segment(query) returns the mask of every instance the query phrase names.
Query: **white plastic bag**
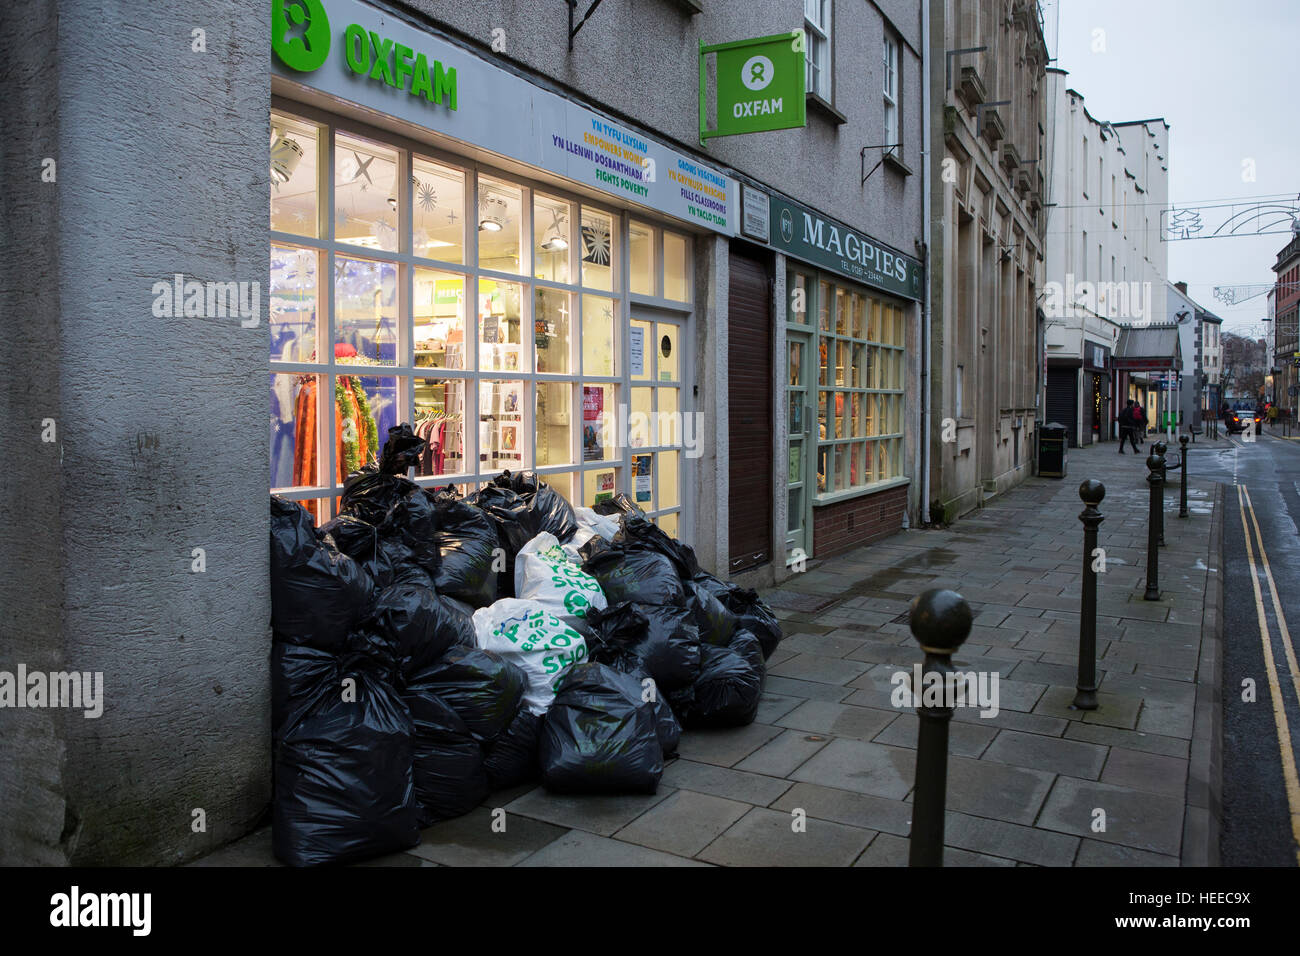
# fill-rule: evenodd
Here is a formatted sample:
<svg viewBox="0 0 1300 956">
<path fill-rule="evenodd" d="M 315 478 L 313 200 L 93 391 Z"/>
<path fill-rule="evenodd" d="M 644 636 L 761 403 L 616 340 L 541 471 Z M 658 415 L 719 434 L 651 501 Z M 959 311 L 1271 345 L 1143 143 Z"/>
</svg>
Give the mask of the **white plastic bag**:
<svg viewBox="0 0 1300 956">
<path fill-rule="evenodd" d="M 607 607 L 607 600 L 597 580 L 574 563 L 553 534 L 542 532 L 526 543 L 517 554 L 515 565 L 515 593 L 518 598 L 540 602 L 550 612 L 563 619 L 584 619 L 590 609 L 603 609 Z"/>
<path fill-rule="evenodd" d="M 535 715 L 544 714 L 554 699 L 553 685 L 569 668 L 586 659 L 587 649 L 585 638 L 562 621 L 539 602 L 508 597 L 478 610 L 473 615 L 477 646 L 500 655 L 523 669 L 529 681 L 524 696 L 524 705 Z"/>
<path fill-rule="evenodd" d="M 593 538 L 598 536 L 609 542 L 618 531 L 619 523 L 615 518 L 598 514 L 593 509 L 577 506 L 574 510 L 579 529 L 561 546 L 572 564 L 581 566 L 582 560 L 580 548 Z"/>
</svg>

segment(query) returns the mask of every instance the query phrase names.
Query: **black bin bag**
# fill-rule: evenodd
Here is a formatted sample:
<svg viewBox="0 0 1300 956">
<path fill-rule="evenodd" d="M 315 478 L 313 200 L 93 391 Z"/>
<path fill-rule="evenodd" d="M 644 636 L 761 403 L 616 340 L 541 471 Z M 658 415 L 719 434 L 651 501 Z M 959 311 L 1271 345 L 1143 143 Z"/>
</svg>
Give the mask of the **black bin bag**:
<svg viewBox="0 0 1300 956">
<path fill-rule="evenodd" d="M 549 532 L 562 542 L 567 541 L 578 529 L 576 514 L 568 501 L 532 471 L 512 473 L 508 470 L 494 480 L 494 484 L 514 491 L 525 503 L 530 513 L 530 522 L 536 533 Z"/>
<path fill-rule="evenodd" d="M 759 640 L 765 659 L 770 656 L 783 636 L 779 621 L 771 610 L 759 597 L 756 591 L 721 581 L 704 570 L 693 576 L 692 583 L 696 585 L 695 594 L 701 588 L 705 589 L 736 617 L 736 628 L 747 630 Z"/>
<path fill-rule="evenodd" d="M 557 684 L 555 700 L 543 718 L 538 757 L 545 787 L 563 793 L 654 793 L 662 774 L 664 751 L 660 740 L 659 713 L 655 700 L 643 700 L 643 684 L 636 674 L 623 674 L 603 664 L 588 662 L 572 667 Z"/>
<path fill-rule="evenodd" d="M 420 686 L 435 694 L 450 706 L 464 722 L 472 736 L 481 744 L 493 742 L 511 724 L 522 704 L 527 679 L 523 669 L 490 651 L 457 645 L 446 651 L 436 663 L 411 677 L 408 686 Z"/>
<path fill-rule="evenodd" d="M 603 548 L 593 540 L 588 545 L 583 570 L 595 577 L 610 604 L 628 601 L 641 605 L 684 605 L 685 601 L 683 586 L 672 560 L 659 552 L 641 547 L 623 547 L 612 545 Z"/>
<path fill-rule="evenodd" d="M 765 659 L 771 656 L 783 636 L 780 624 L 773 612 L 759 597 L 756 590 L 734 587 L 731 591 L 728 606 L 737 616 L 737 629 L 743 629 L 753 634 L 760 643 Z"/>
<path fill-rule="evenodd" d="M 669 558 L 674 564 L 681 578 L 689 579 L 701 571 L 693 549 L 667 534 L 642 512 L 638 510 L 624 513 L 620 520 L 620 527 L 613 537 L 612 543 L 616 546 L 637 546 L 658 552 Z"/>
<path fill-rule="evenodd" d="M 479 508 L 492 522 L 497 532 L 497 544 L 505 553 L 504 571 L 497 576 L 497 597 L 514 597 L 514 569 L 516 557 L 520 549 L 537 534 L 534 515 L 526 501 L 510 488 L 493 484 L 486 486 L 467 499 L 472 504 Z"/>
<path fill-rule="evenodd" d="M 691 689 L 670 693 L 670 700 L 684 728 L 718 728 L 743 726 L 752 723 L 756 716 L 762 691 L 764 675 L 763 665 L 746 658 L 748 649 L 743 642 L 739 648 L 702 645 L 701 674 Z"/>
<path fill-rule="evenodd" d="M 721 602 L 710 589 L 697 580 L 687 580 L 683 582 L 688 606 L 699 631 L 700 641 L 717 646 L 727 646 L 730 642 L 737 625 L 736 615 Z"/>
<path fill-rule="evenodd" d="M 409 676 L 436 663 L 454 645 L 473 645 L 474 633 L 471 619 L 447 599 L 435 594 L 431 588 L 419 583 L 400 581 L 377 593 L 367 623 L 389 640 L 394 658 L 401 674 Z"/>
<path fill-rule="evenodd" d="M 448 595 L 475 607 L 484 607 L 496 600 L 497 572 L 493 570 L 494 551 L 498 546 L 496 527 L 488 515 L 447 488 L 431 496 L 436 512 L 436 538 L 439 551 L 439 565 L 434 583 L 439 595 Z"/>
<path fill-rule="evenodd" d="M 437 821 L 463 815 L 476 807 L 489 794 L 489 784 L 481 745 L 455 710 L 437 695 L 434 687 L 418 682 L 406 687 L 403 699 L 410 712 L 414 727 L 413 775 L 415 794 L 419 807 L 419 825 L 423 827 Z"/>
<path fill-rule="evenodd" d="M 319 540 L 309 514 L 301 506 L 277 496 L 271 496 L 270 559 L 272 606 L 272 623 L 277 639 L 335 652 L 343 651 L 349 633 L 366 612 L 371 602 L 373 587 L 371 580 L 362 567 L 327 541 Z"/>
<path fill-rule="evenodd" d="M 522 707 L 508 728 L 491 743 L 483 746 L 484 762 L 489 785 L 493 791 L 514 786 L 536 779 L 539 773 L 537 754 L 542 716 L 533 714 L 526 707 Z"/>
<path fill-rule="evenodd" d="M 420 842 L 413 776 L 412 720 L 405 705 L 383 676 L 366 665 L 345 661 L 337 666 L 332 679 L 320 681 L 314 703 L 300 708 L 274 741 L 273 853 L 288 865 L 305 866 L 348 862 L 406 849 Z"/>
<path fill-rule="evenodd" d="M 436 533 L 437 528 L 436 511 L 433 503 L 421 489 L 412 491 L 399 499 L 388 512 L 379 531 L 385 538 L 398 540 L 409 551 L 410 559 L 432 577 L 436 577 L 439 567 L 439 543 Z"/>
<path fill-rule="evenodd" d="M 621 672 L 643 669 L 665 693 L 694 683 L 700 672 L 700 640 L 698 630 L 688 609 L 674 606 L 644 605 L 622 602 L 607 609 L 590 611 L 587 621 L 596 637 L 589 647 L 589 659 L 608 664 Z"/>
</svg>

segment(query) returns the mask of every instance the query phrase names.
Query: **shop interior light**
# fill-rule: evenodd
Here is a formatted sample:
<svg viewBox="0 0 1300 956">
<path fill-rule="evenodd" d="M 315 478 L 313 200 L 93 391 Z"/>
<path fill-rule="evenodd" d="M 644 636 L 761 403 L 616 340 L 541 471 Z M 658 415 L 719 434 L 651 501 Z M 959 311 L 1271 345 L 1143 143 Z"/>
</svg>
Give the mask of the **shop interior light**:
<svg viewBox="0 0 1300 956">
<path fill-rule="evenodd" d="M 481 202 L 481 212 L 479 226 L 480 231 L 498 232 L 503 229 L 506 216 L 506 205 L 504 200 L 492 194 L 486 194 Z"/>
<path fill-rule="evenodd" d="M 558 209 L 552 209 L 553 222 L 545 239 L 541 244 L 541 248 L 549 252 L 561 252 L 567 250 L 568 246 L 567 240 L 564 236 L 561 224 L 561 217 Z"/>
<path fill-rule="evenodd" d="M 296 141 L 280 135 L 271 148 L 271 174 L 282 183 L 288 183 L 303 158 L 304 152 L 300 144 Z"/>
</svg>

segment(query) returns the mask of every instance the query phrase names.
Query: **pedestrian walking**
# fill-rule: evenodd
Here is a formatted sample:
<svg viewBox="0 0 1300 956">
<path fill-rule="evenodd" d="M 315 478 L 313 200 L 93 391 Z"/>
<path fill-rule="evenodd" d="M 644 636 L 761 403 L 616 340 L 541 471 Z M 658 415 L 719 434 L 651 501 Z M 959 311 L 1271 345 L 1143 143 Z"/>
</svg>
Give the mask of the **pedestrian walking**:
<svg viewBox="0 0 1300 956">
<path fill-rule="evenodd" d="M 1140 453 L 1145 444 L 1147 428 L 1147 418 L 1143 406 L 1136 401 L 1132 401 L 1133 415 L 1133 450 Z"/>
<path fill-rule="evenodd" d="M 1139 408 L 1134 400 L 1129 399 L 1126 406 L 1117 417 L 1119 429 L 1119 454 L 1125 454 L 1125 443 L 1130 442 L 1135 453 L 1139 452 L 1137 436 L 1137 431 L 1139 424 L 1138 412 Z"/>
</svg>

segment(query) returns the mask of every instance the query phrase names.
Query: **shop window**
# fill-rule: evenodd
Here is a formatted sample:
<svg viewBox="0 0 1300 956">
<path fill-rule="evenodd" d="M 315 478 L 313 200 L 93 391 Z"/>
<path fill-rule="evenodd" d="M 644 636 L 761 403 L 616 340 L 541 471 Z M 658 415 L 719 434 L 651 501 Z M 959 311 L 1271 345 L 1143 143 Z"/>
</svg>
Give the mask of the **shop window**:
<svg viewBox="0 0 1300 956">
<path fill-rule="evenodd" d="M 614 317 L 618 307 L 615 300 L 596 295 L 584 295 L 582 302 L 582 332 L 583 374 L 589 376 L 609 377 L 617 374 L 618 364 L 616 360 L 615 322 Z"/>
<path fill-rule="evenodd" d="M 655 278 L 656 274 L 655 251 L 655 233 L 653 227 L 633 220 L 629 227 L 630 287 L 631 293 L 651 296 L 655 295 Z"/>
<path fill-rule="evenodd" d="M 277 114 L 271 114 L 271 183 L 270 228 L 274 231 L 314 238 L 320 236 L 319 225 L 318 182 L 321 133 L 317 126 Z"/>
<path fill-rule="evenodd" d="M 687 301 L 690 297 L 690 278 L 688 274 L 688 265 L 690 258 L 688 247 L 690 242 L 686 237 L 665 231 L 663 235 L 664 259 L 664 298 L 677 301 Z"/>
<path fill-rule="evenodd" d="M 317 251 L 272 244 L 270 259 L 270 319 L 271 359 L 290 362 L 307 363 L 316 361 L 318 300 L 318 255 Z"/>
<path fill-rule="evenodd" d="M 572 347 L 572 295 L 567 292 L 545 288 L 537 288 L 535 295 L 533 319 L 536 371 L 540 373 L 553 374 L 569 373 L 572 369 L 571 351 Z"/>
<path fill-rule="evenodd" d="M 336 337 L 334 349 L 336 360 L 354 364 L 395 365 L 397 361 L 397 268 L 396 263 L 338 256 L 335 260 L 335 323 Z"/>
<path fill-rule="evenodd" d="M 411 188 L 412 192 L 413 255 L 458 264 L 464 263 L 465 233 L 465 174 L 459 170 L 416 157 L 413 161 Z"/>
<path fill-rule="evenodd" d="M 669 443 L 685 442 L 681 324 L 660 316 L 630 318 L 625 301 L 629 293 L 690 302 L 692 240 L 654 224 L 583 206 L 577 197 L 534 191 L 500 173 L 484 171 L 277 112 L 272 115 L 270 294 L 270 482 L 273 492 L 304 504 L 318 523 L 334 516 L 348 472 L 379 457 L 391 426 L 408 421 L 428 446 L 414 470 L 418 481 L 472 493 L 503 471 L 536 468 L 566 499 L 590 505 L 626 490 L 666 529 L 681 530 L 684 455 Z M 643 419 L 622 446 L 619 425 L 627 421 L 625 403 Z M 628 242 L 632 266 L 625 278 L 619 267 L 622 242 Z"/>
<path fill-rule="evenodd" d="M 466 278 L 462 275 L 417 268 L 414 272 L 412 315 L 414 330 L 414 366 L 421 367 L 461 370 L 466 368 L 465 339 L 465 316 Z"/>
<path fill-rule="evenodd" d="M 398 251 L 398 215 L 397 152 L 374 143 L 339 133 L 335 137 L 334 160 L 334 236 L 336 241 L 371 249 L 393 252 Z"/>
<path fill-rule="evenodd" d="M 535 424 L 536 434 L 536 466 L 544 466 L 574 463 L 572 431 L 573 386 L 567 382 L 538 382 L 536 388 Z"/>
<path fill-rule="evenodd" d="M 438 476 L 460 474 L 470 470 L 466 467 L 464 426 L 466 410 L 467 382 L 461 379 L 416 378 L 414 382 L 415 432 L 429 444 L 416 471 L 419 476 Z"/>
<path fill-rule="evenodd" d="M 582 286 L 603 291 L 614 291 L 617 279 L 616 274 L 620 251 L 617 246 L 614 218 L 609 214 L 584 207 L 580 231 Z"/>
<path fill-rule="evenodd" d="M 543 280 L 567 284 L 572 281 L 573 244 L 571 235 L 573 218 L 571 205 L 566 202 L 539 195 L 534 200 L 533 228 L 534 240 L 535 278 Z"/>
<path fill-rule="evenodd" d="M 477 215 L 478 221 L 479 264 L 482 269 L 521 275 L 527 271 L 523 221 L 523 188 L 505 182 L 485 177 L 479 177 Z"/>
<path fill-rule="evenodd" d="M 493 371 L 519 371 L 522 367 L 523 338 L 522 317 L 522 284 L 480 278 L 478 300 L 479 324 L 479 369 Z"/>
<path fill-rule="evenodd" d="M 902 476 L 903 393 L 905 370 L 905 312 L 900 304 L 838 281 L 823 280 L 816 282 L 816 302 L 809 304 L 819 316 L 816 346 L 818 355 L 816 489 L 821 497 L 860 489 Z M 792 271 L 788 280 L 791 289 L 814 289 L 812 280 Z"/>
</svg>

